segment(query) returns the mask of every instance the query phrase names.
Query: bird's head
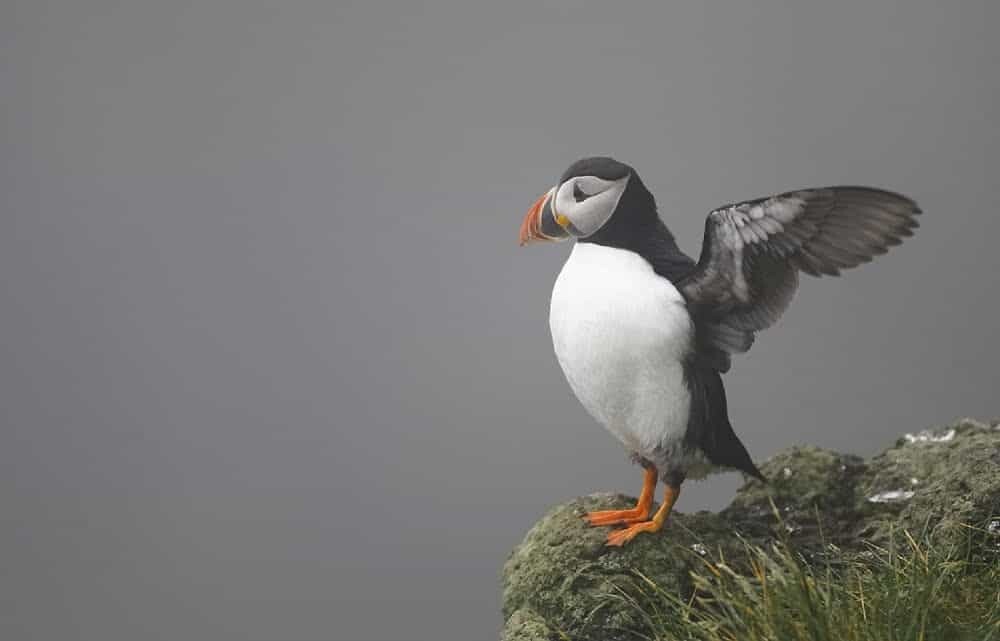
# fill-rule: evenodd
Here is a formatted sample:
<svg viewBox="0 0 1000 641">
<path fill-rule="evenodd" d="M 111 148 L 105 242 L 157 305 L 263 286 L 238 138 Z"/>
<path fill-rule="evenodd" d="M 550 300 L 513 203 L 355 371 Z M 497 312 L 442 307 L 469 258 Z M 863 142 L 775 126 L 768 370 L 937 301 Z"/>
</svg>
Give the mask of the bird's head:
<svg viewBox="0 0 1000 641">
<path fill-rule="evenodd" d="M 557 241 L 571 238 L 584 238 L 595 234 L 611 219 L 632 182 L 641 190 L 641 183 L 632 168 L 609 157 L 590 157 L 574 162 L 564 173 L 557 184 L 531 206 L 521 226 L 519 239 L 521 245 L 536 241 Z"/>
</svg>

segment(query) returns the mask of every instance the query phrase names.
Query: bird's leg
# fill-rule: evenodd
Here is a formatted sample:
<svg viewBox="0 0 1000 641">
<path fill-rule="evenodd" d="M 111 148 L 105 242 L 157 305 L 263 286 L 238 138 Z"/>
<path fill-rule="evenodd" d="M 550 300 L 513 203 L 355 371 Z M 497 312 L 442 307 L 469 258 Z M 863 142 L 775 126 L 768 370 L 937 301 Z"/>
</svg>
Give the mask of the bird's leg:
<svg viewBox="0 0 1000 641">
<path fill-rule="evenodd" d="M 630 541 L 641 532 L 655 532 L 661 529 L 679 495 L 680 489 L 680 484 L 667 483 L 664 493 L 664 500 L 651 520 L 632 524 L 623 529 L 612 532 L 608 535 L 606 545 L 611 546 L 622 546 Z"/>
<path fill-rule="evenodd" d="M 586 513 L 583 518 L 592 526 L 598 526 L 645 521 L 651 508 L 654 490 L 657 483 L 657 472 L 654 467 L 650 466 L 645 468 L 644 484 L 638 502 L 634 508 L 622 510 L 605 510 Z"/>
</svg>

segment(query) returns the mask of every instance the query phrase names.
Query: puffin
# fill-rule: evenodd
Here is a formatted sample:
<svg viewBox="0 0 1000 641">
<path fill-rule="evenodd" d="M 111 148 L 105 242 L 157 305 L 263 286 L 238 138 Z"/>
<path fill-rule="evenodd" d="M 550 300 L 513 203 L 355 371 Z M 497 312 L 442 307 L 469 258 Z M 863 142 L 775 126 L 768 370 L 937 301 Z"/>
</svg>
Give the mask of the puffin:
<svg viewBox="0 0 1000 641">
<path fill-rule="evenodd" d="M 708 214 L 698 261 L 683 253 L 658 213 L 655 199 L 632 167 L 609 157 L 590 157 L 573 162 L 552 188 L 531 205 L 520 227 L 519 244 L 576 239 L 571 251 L 555 281 L 550 301 L 549 322 L 555 355 L 572 391 L 590 415 L 620 441 L 645 474 L 638 501 L 631 509 L 592 511 L 582 517 L 592 526 L 625 526 L 610 531 L 605 544 L 622 547 L 641 533 L 659 532 L 671 512 L 684 481 L 731 469 L 766 482 L 730 423 L 722 375 L 730 370 L 732 356 L 749 351 L 758 332 L 772 326 L 787 308 L 799 284 L 799 275 L 836 276 L 843 270 L 866 263 L 913 234 L 921 210 L 911 198 L 890 191 L 864 186 L 837 186 L 796 190 L 719 207 Z M 664 483 L 663 500 L 650 518 L 657 482 Z"/>
</svg>

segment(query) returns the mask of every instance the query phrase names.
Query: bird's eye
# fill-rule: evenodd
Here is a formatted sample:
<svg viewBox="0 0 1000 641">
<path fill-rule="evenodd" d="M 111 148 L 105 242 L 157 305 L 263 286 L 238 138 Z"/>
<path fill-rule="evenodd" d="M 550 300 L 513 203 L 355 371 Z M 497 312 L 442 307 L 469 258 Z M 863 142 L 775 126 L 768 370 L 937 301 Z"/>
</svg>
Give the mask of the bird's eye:
<svg viewBox="0 0 1000 641">
<path fill-rule="evenodd" d="M 582 191 L 578 184 L 574 184 L 573 189 L 573 195 L 576 202 L 581 202 L 590 196 Z"/>
</svg>

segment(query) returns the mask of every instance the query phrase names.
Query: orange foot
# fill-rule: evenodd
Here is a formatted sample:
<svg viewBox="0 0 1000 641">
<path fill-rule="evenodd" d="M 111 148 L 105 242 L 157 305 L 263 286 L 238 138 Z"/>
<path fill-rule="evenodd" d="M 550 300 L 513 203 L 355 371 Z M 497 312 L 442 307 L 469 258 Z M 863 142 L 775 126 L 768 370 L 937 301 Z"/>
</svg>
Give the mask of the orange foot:
<svg viewBox="0 0 1000 641">
<path fill-rule="evenodd" d="M 635 523 L 645 521 L 651 508 L 653 492 L 657 481 L 657 473 L 655 469 L 646 469 L 643 488 L 635 508 L 620 510 L 605 510 L 586 513 L 583 518 L 592 526 L 600 526 Z"/>
<path fill-rule="evenodd" d="M 625 528 L 611 532 L 607 537 L 606 545 L 622 547 L 642 532 L 655 532 L 662 528 L 662 524 L 652 520 L 632 524 Z"/>
<path fill-rule="evenodd" d="M 642 509 L 638 505 L 636 508 L 625 510 L 613 510 L 590 512 L 583 517 L 590 526 L 609 526 L 625 524 L 626 525 L 637 523 L 644 522 L 648 519 L 649 511 L 649 506 Z"/>
<path fill-rule="evenodd" d="M 679 494 L 679 488 L 668 484 L 665 490 L 663 502 L 651 520 L 634 523 L 623 529 L 609 533 L 606 544 L 610 546 L 622 547 L 642 532 L 655 532 L 661 529 Z"/>
</svg>

